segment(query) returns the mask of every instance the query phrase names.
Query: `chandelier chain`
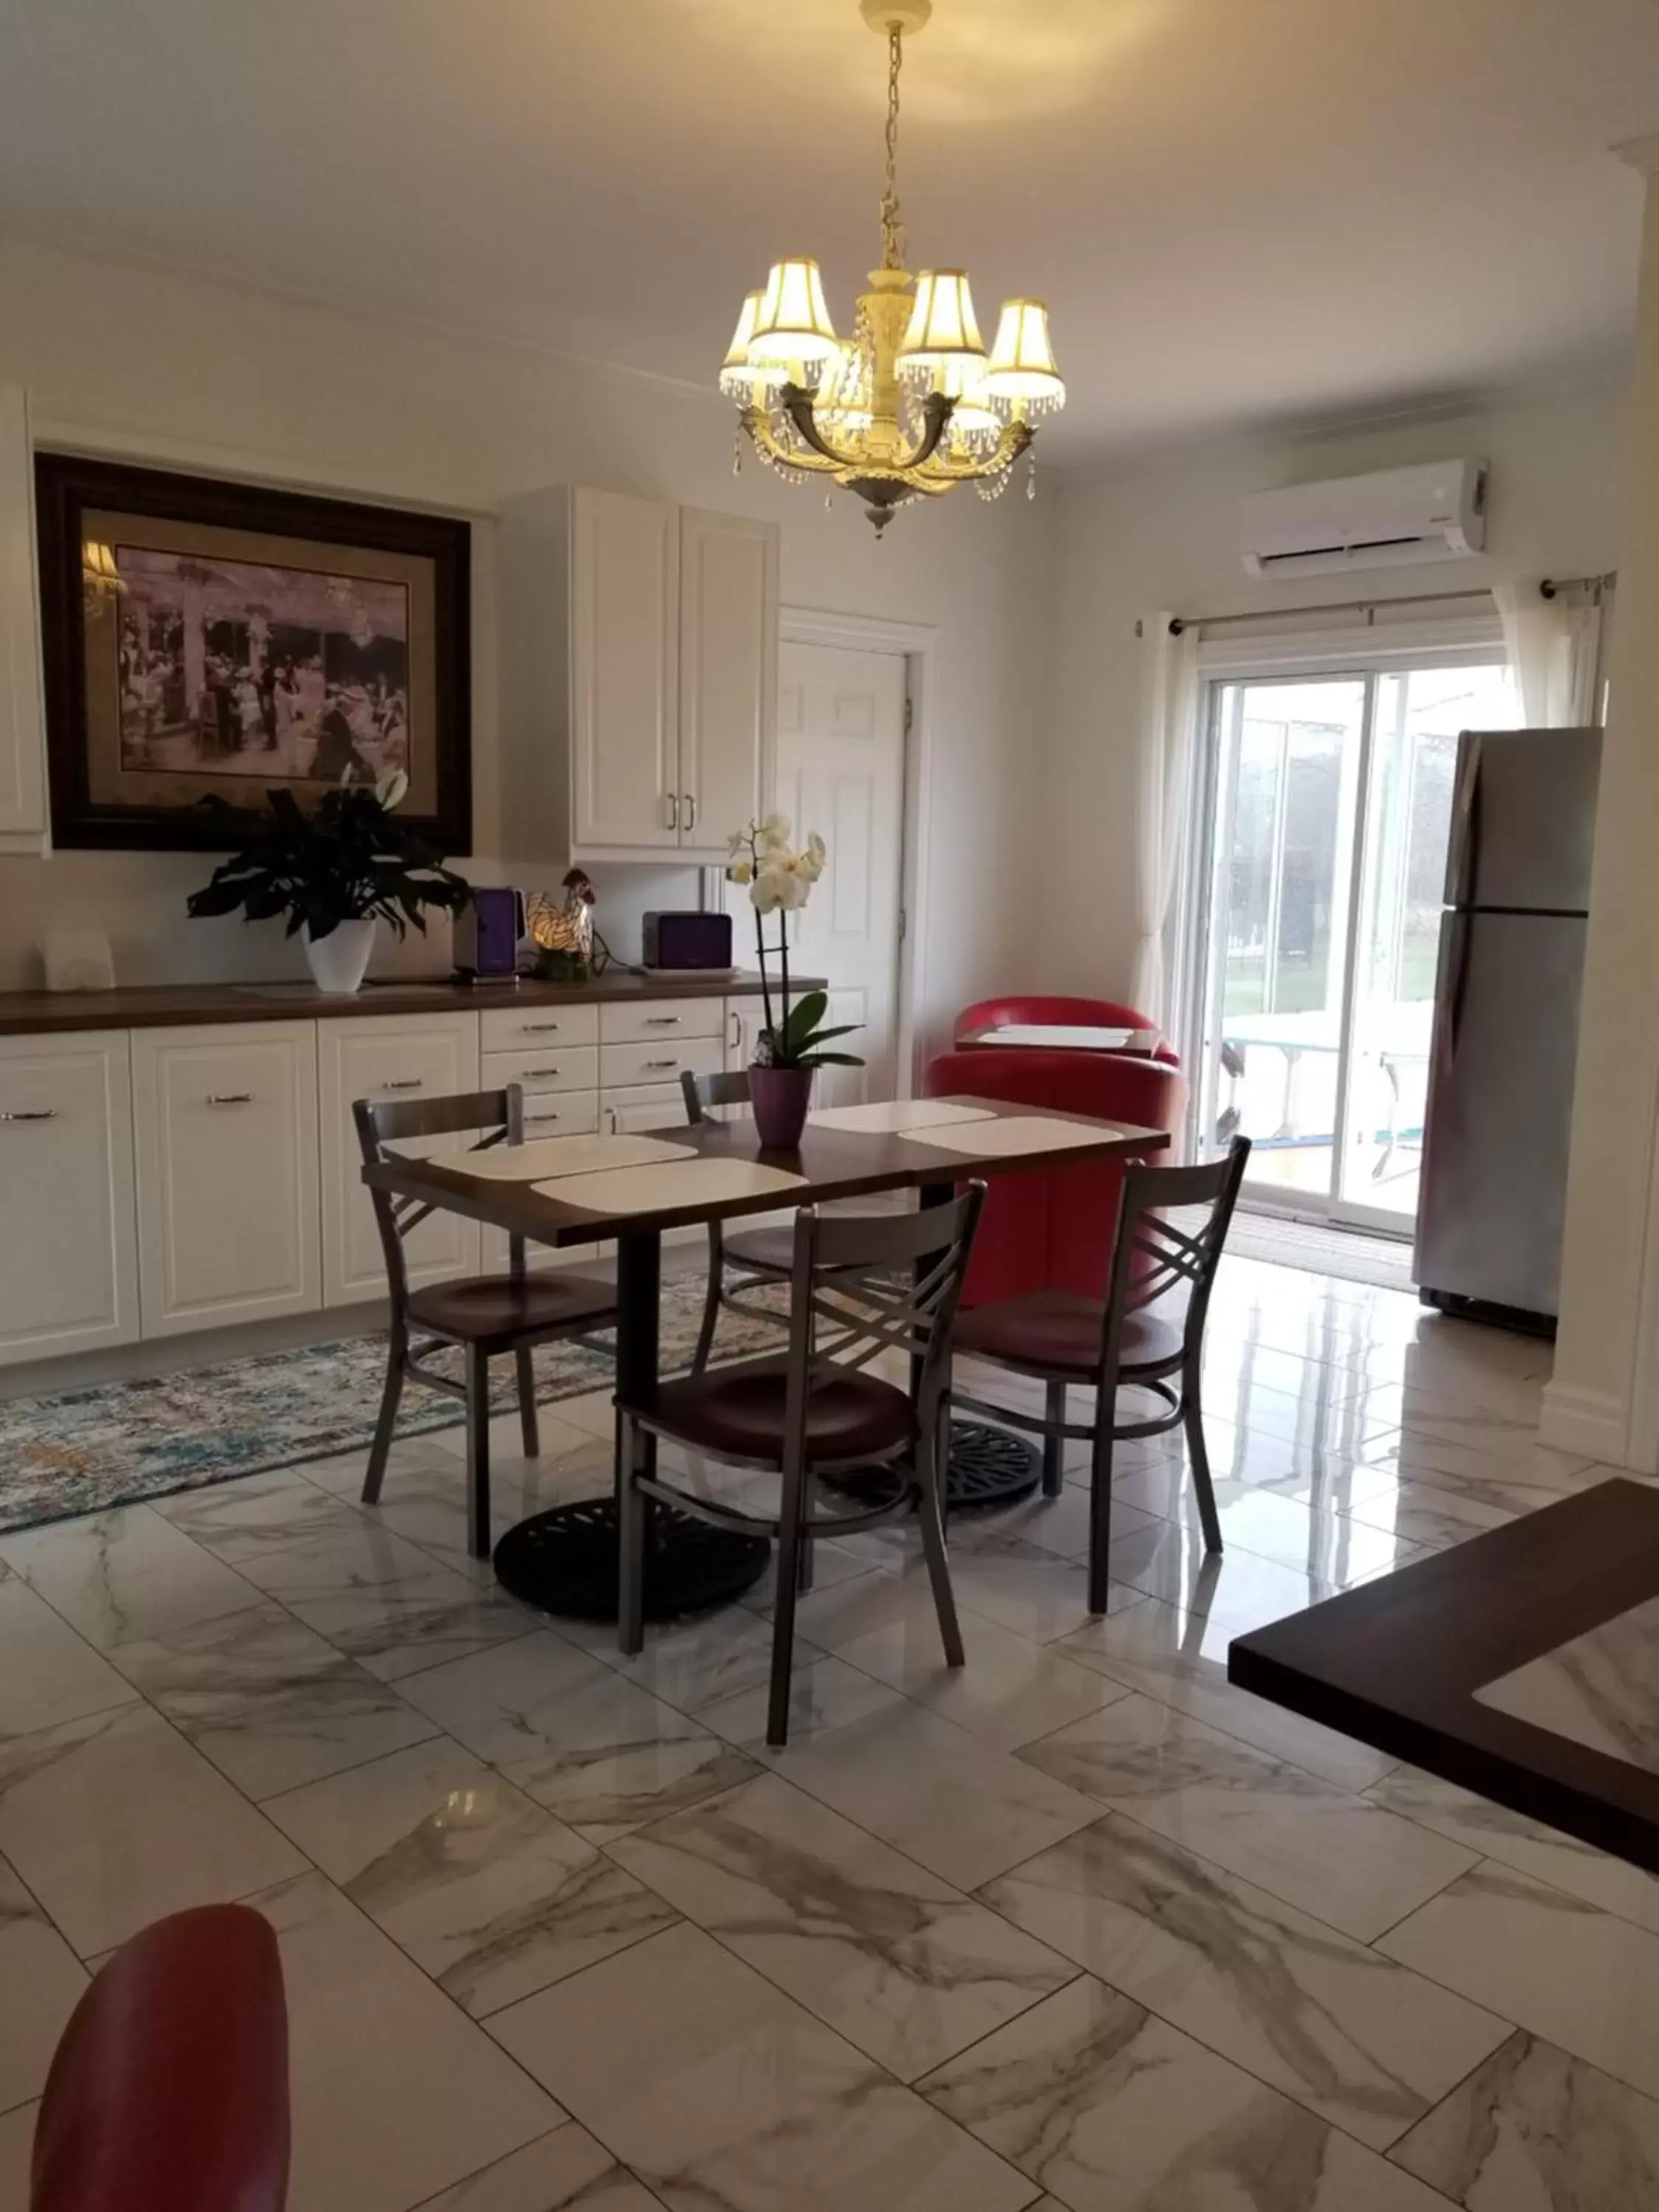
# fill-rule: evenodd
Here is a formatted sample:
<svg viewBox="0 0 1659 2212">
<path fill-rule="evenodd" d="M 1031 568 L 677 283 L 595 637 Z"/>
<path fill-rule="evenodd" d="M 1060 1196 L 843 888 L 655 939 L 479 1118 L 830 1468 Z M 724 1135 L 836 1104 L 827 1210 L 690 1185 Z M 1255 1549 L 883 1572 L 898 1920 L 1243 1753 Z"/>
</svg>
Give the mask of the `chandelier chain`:
<svg viewBox="0 0 1659 2212">
<path fill-rule="evenodd" d="M 886 161 L 884 186 L 880 211 L 884 269 L 902 268 L 903 238 L 896 186 L 896 155 L 899 112 L 899 80 L 902 53 L 902 31 L 896 21 L 889 28 L 890 56 L 887 117 L 885 129 Z"/>
</svg>

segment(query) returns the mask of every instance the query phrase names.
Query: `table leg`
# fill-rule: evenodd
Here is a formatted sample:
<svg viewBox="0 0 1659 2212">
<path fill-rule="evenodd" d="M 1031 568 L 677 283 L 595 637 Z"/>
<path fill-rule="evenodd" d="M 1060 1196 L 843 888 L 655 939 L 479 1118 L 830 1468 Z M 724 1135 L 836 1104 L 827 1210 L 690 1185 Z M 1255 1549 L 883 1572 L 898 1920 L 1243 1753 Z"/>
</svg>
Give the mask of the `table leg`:
<svg viewBox="0 0 1659 2212">
<path fill-rule="evenodd" d="M 610 1495 L 554 1508 L 523 1521 L 504 1535 L 494 1552 L 496 1578 L 514 1596 L 557 1616 L 614 1623 L 617 1617 L 619 1581 L 618 1506 L 623 1424 L 618 1418 L 612 1487 Z M 769 1542 L 716 1528 L 672 1507 L 647 1499 L 644 1618 L 657 1621 L 734 1600 L 762 1578 L 770 1558 Z M 658 1232 L 637 1232 L 617 1239 L 617 1390 L 624 1397 L 646 1398 L 658 1377 L 661 1242 Z M 636 1466 L 647 1475 L 656 1469 L 656 1438 L 640 1431 Z"/>
</svg>

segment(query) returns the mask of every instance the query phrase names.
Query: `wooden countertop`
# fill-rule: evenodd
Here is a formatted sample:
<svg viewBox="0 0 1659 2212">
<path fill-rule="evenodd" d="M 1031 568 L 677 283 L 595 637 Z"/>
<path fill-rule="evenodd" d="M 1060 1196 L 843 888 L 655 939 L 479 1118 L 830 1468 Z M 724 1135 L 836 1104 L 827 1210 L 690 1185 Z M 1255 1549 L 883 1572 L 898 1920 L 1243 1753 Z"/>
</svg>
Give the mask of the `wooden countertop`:
<svg viewBox="0 0 1659 2212">
<path fill-rule="evenodd" d="M 125 988 L 100 992 L 0 992 L 0 1036 L 94 1030 L 475 1011 L 495 1007 L 554 1006 L 664 999 L 759 996 L 762 982 L 757 972 L 662 978 L 621 971 L 582 985 L 524 980 L 514 984 L 461 985 L 447 979 L 370 981 L 355 996 L 328 995 L 305 981 Z M 823 988 L 823 978 L 791 977 L 793 990 Z"/>
</svg>

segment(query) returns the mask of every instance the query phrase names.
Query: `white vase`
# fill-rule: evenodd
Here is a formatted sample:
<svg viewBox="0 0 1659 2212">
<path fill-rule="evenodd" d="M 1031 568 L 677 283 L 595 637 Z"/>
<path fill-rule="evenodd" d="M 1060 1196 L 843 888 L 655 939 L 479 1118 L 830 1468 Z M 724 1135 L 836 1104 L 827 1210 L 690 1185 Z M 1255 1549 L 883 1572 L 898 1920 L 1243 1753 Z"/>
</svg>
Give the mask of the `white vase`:
<svg viewBox="0 0 1659 2212">
<path fill-rule="evenodd" d="M 313 939 L 307 926 L 302 932 L 306 954 L 313 978 L 319 992 L 332 995 L 355 995 L 361 988 L 373 947 L 376 923 L 373 916 L 341 921 L 325 936 Z"/>
</svg>

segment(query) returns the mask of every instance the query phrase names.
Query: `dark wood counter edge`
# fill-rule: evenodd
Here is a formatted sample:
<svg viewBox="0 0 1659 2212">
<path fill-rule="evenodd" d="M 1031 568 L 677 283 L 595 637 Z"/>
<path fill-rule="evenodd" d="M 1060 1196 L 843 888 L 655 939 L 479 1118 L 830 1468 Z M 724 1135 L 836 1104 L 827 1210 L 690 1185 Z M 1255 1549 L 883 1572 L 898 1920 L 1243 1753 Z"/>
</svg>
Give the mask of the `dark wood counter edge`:
<svg viewBox="0 0 1659 2212">
<path fill-rule="evenodd" d="M 302 981 L 282 979 L 246 983 L 128 987 L 97 993 L 0 992 L 0 1036 L 301 1019 L 323 1019 L 623 1002 L 633 1000 L 759 997 L 763 988 L 758 975 L 746 970 L 737 976 L 656 978 L 626 973 L 575 986 L 526 980 L 515 984 L 463 985 L 445 980 L 372 982 L 350 997 L 314 993 Z M 792 991 L 824 988 L 824 978 L 792 977 Z"/>
<path fill-rule="evenodd" d="M 629 1228 L 656 1231 L 704 1223 L 710 1218 L 775 1212 L 790 1206 L 1077 1162 L 1141 1156 L 1168 1149 L 1170 1133 L 1128 1124 L 1103 1124 L 1087 1115 L 1045 1111 L 1043 1117 L 1101 1129 L 1098 1145 L 1052 1146 L 1027 1154 L 981 1158 L 927 1146 L 921 1135 L 809 1128 L 804 1147 L 812 1162 L 808 1180 L 816 1187 L 798 1199 L 788 1190 L 758 1193 L 750 1198 L 672 1207 L 625 1217 Z M 584 1211 L 524 1182 L 484 1183 L 431 1159 L 362 1168 L 363 1182 L 391 1191 L 437 1200 L 446 1209 L 554 1246 L 614 1241 L 622 1217 Z M 648 1133 L 700 1157 L 757 1162 L 796 1174 L 804 1170 L 801 1152 L 766 1152 L 759 1146 L 752 1125 L 708 1123 L 695 1133 L 682 1123 Z M 990 1108 L 999 1118 L 1020 1118 L 1030 1109 L 1005 1102 L 962 1097 L 957 1102 Z"/>
<path fill-rule="evenodd" d="M 1226 1673 L 1232 1684 L 1648 1871 L 1659 1875 L 1659 1776 L 1480 1703 L 1474 1692 L 1659 1594 L 1659 1492 L 1617 1477 L 1231 1643 Z"/>
</svg>

